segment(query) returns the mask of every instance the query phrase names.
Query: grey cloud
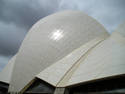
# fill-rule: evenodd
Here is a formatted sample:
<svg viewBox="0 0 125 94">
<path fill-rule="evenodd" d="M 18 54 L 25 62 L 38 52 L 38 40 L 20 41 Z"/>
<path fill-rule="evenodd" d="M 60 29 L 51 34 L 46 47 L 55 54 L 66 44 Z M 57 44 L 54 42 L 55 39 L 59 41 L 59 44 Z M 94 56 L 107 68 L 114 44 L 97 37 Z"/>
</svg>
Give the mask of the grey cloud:
<svg viewBox="0 0 125 94">
<path fill-rule="evenodd" d="M 25 30 L 20 28 L 13 24 L 8 23 L 10 24 L 8 24 L 3 22 L 0 22 L 0 54 L 7 55 L 5 56 L 14 55 L 16 53 L 24 37 L 26 33 L 26 31 Z"/>
<path fill-rule="evenodd" d="M 35 22 L 41 18 L 42 18 L 48 15 L 54 11 L 56 10 L 58 3 L 57 5 L 57 1 L 53 0 L 54 1 L 50 0 L 50 2 L 47 1 L 49 0 L 4 0 L 3 5 L 2 7 L 3 11 L 1 11 L 0 16 L 0 20 L 2 20 L 8 23 L 11 23 L 12 22 L 19 26 L 23 27 L 21 28 L 26 28 L 28 30 Z M 52 3 L 54 4 L 51 4 Z"/>
</svg>

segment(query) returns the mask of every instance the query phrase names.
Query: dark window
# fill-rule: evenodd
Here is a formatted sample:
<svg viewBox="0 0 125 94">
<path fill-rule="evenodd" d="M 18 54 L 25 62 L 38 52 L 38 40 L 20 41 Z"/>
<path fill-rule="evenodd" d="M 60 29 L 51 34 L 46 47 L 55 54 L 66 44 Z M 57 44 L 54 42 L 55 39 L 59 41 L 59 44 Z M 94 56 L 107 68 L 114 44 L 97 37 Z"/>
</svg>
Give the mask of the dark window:
<svg viewBox="0 0 125 94">
<path fill-rule="evenodd" d="M 99 80 L 91 82 L 84 84 L 86 83 L 77 86 L 71 87 L 69 88 L 70 92 L 70 94 L 84 94 L 82 93 L 86 94 L 91 93 L 96 94 L 100 93 L 98 94 L 105 93 L 113 93 L 111 94 L 118 93 L 124 93 L 125 94 L 125 76 L 121 76 L 119 77 L 115 77 L 107 79 Z"/>
<path fill-rule="evenodd" d="M 1 82 L 0 83 L 0 94 L 7 94 L 9 85 L 5 83 Z"/>
<path fill-rule="evenodd" d="M 53 94 L 53 93 L 55 89 L 56 88 L 43 81 L 39 79 L 35 79 L 37 80 L 27 89 L 25 93 L 30 93 L 30 94 L 34 93 L 37 94 L 37 93 L 42 94 Z"/>
</svg>

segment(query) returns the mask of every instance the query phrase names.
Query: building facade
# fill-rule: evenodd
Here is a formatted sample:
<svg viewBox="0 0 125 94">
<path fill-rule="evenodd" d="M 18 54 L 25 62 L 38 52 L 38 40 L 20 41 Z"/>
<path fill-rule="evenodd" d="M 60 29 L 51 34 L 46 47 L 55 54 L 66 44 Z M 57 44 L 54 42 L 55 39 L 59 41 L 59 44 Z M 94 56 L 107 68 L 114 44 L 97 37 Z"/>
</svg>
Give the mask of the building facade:
<svg viewBox="0 0 125 94">
<path fill-rule="evenodd" d="M 45 94 L 72 94 L 95 93 L 121 93 L 125 92 L 125 83 L 124 85 L 125 71 L 125 30 L 124 25 L 122 25 L 114 32 L 110 35 L 101 24 L 94 19 L 83 13 L 78 11 L 63 11 L 65 12 L 60 12 L 49 16 L 44 18 L 39 21 L 31 28 L 23 42 L 17 54 L 13 57 L 5 68 L 1 73 L 0 78 L 1 84 L 1 88 L 6 87 L 6 88 L 3 92 L 7 91 L 12 94 L 19 93 L 24 93 L 29 94 L 34 93 L 34 94 L 38 93 Z M 8 85 L 4 86 L 6 82 Z"/>
</svg>

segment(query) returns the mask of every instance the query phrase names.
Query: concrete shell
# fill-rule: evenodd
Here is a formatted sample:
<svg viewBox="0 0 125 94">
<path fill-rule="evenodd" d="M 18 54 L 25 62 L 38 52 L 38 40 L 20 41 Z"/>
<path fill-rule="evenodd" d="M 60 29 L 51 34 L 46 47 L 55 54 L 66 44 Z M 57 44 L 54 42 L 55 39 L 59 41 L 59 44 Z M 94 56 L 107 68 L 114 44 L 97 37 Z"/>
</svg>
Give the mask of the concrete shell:
<svg viewBox="0 0 125 94">
<path fill-rule="evenodd" d="M 15 63 L 16 55 L 12 57 L 12 58 L 4 68 L 0 73 L 0 81 L 5 83 L 9 84 L 11 79 L 13 68 Z"/>
<path fill-rule="evenodd" d="M 65 56 L 72 52 L 75 49 L 88 42 L 89 41 L 98 37 L 106 37 L 109 35 L 101 24 L 100 24 L 95 20 L 87 15 L 81 12 L 77 11 L 66 11 L 64 12 L 60 12 L 49 16 L 44 18 L 36 23 L 29 31 L 26 37 L 23 42 L 18 54 L 15 62 L 16 62 L 14 67 L 12 76 L 9 88 L 9 91 L 13 92 L 18 92 L 22 90 L 35 76 L 36 75 L 49 66 L 54 63 L 61 59 Z"/>
<path fill-rule="evenodd" d="M 37 75 L 35 76 L 38 78 L 56 87 L 60 87 L 61 86 L 62 88 L 62 85 L 60 85 L 63 81 L 63 87 L 67 86 L 65 85 L 68 81 L 68 80 L 72 78 L 72 74 L 76 71 L 74 70 L 77 70 L 80 64 L 79 61 L 84 57 L 85 57 L 88 52 L 89 52 L 97 45 L 104 40 L 100 38 L 97 38 L 89 42 L 87 42 L 87 43 L 83 45 L 79 48 L 75 50 L 62 59 L 53 64 L 41 72 Z M 84 69 L 80 70 L 83 71 L 84 71 Z M 56 73 L 55 71 L 56 69 Z"/>
<path fill-rule="evenodd" d="M 121 75 L 125 74 L 125 37 L 124 37 L 116 32 L 117 33 L 114 33 L 108 38 L 99 44 L 94 48 L 92 50 L 87 56 L 85 59 L 81 60 L 79 67 L 77 67 L 77 69 L 72 75 L 71 80 L 70 78 L 67 82 L 67 84 L 61 84 L 61 86 L 67 86 L 81 83 L 94 80 L 101 79 L 106 77 L 110 77 L 114 76 Z"/>
<path fill-rule="evenodd" d="M 93 40 L 85 44 L 71 53 L 67 55 L 67 56 L 55 63 L 50 66 L 41 72 L 35 77 L 37 77 L 46 82 L 56 87 L 65 87 L 78 84 L 83 83 L 90 81 L 117 76 L 125 74 L 125 38 L 122 34 L 121 31 L 116 31 L 118 32 L 113 32 L 111 36 L 104 40 L 99 38 Z M 55 71 L 56 69 L 56 73 Z"/>
</svg>

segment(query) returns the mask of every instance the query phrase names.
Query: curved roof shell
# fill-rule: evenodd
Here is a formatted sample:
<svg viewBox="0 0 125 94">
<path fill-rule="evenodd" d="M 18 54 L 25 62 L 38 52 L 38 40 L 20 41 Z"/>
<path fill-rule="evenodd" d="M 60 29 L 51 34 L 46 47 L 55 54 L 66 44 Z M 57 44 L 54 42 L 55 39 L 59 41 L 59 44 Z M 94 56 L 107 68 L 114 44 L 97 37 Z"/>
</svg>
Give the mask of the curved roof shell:
<svg viewBox="0 0 125 94">
<path fill-rule="evenodd" d="M 124 37 L 118 32 L 114 32 L 111 36 L 104 40 L 99 38 L 93 40 L 85 44 L 71 53 L 69 54 L 65 57 L 47 68 L 39 73 L 36 77 L 37 77 L 46 82 L 56 87 L 65 87 L 74 85 L 87 82 L 90 81 L 106 78 L 116 76 L 125 74 L 125 37 Z M 55 71 L 56 69 L 56 73 Z"/>
<path fill-rule="evenodd" d="M 103 38 L 108 36 L 109 35 L 102 25 L 97 22 L 96 20 L 81 12 L 77 11 L 66 11 L 64 12 L 60 12 L 49 16 L 44 18 L 36 23 L 29 31 L 27 35 L 22 44 L 18 54 L 17 55 L 16 61 L 13 71 L 12 78 L 10 84 L 9 91 L 13 91 L 17 92 L 23 89 L 25 85 L 27 85 L 35 76 L 36 75 L 49 66 L 61 59 L 65 56 L 67 55 L 77 48 L 91 40 L 97 38 L 97 37 L 101 37 Z"/>
<path fill-rule="evenodd" d="M 0 81 L 5 83 L 9 84 L 11 79 L 13 68 L 15 63 L 16 55 L 14 56 L 10 59 L 8 63 L 0 73 Z"/>
</svg>

